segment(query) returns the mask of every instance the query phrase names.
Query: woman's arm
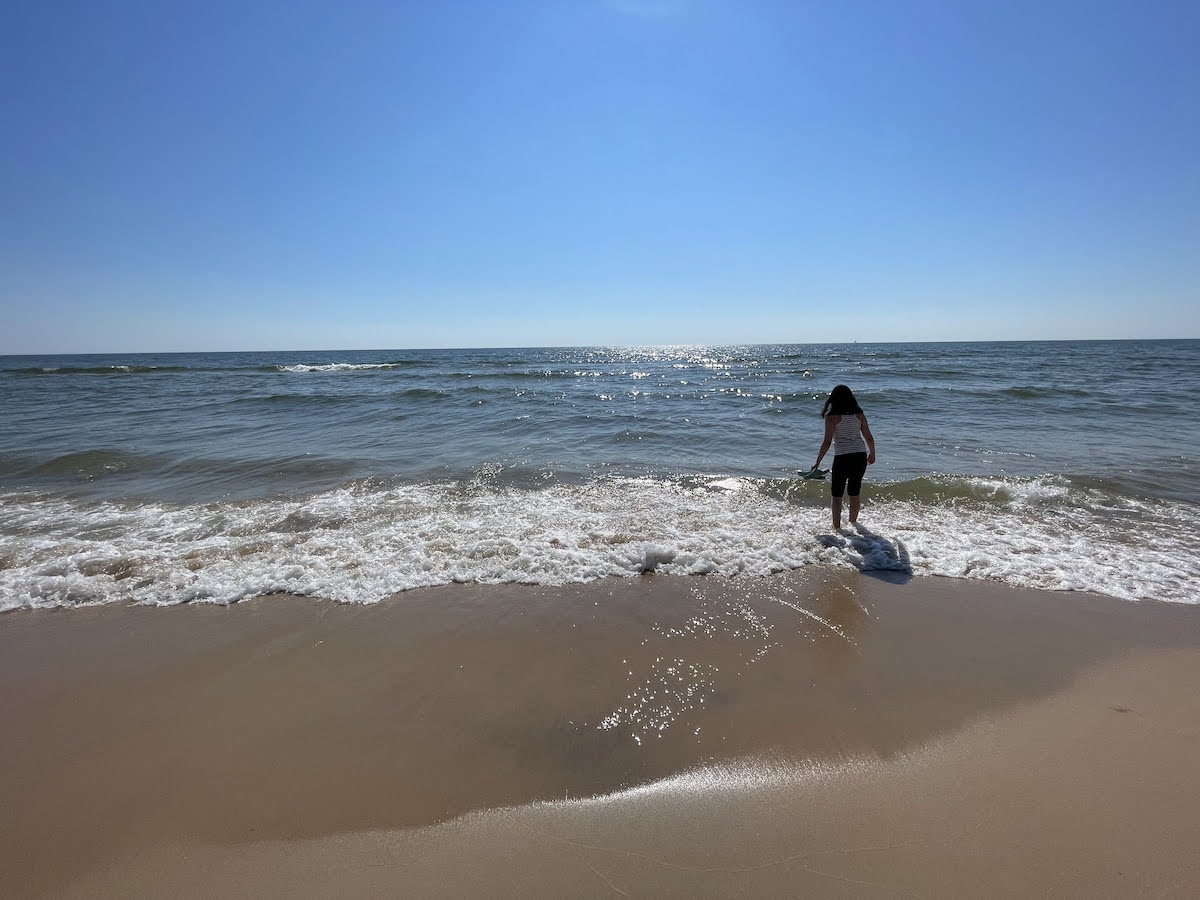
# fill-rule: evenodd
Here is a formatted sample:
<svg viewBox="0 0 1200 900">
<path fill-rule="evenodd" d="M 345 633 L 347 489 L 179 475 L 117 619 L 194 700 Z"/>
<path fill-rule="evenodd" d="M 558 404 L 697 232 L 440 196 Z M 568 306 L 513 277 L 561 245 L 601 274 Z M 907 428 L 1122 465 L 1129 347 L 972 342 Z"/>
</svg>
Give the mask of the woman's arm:
<svg viewBox="0 0 1200 900">
<path fill-rule="evenodd" d="M 825 424 L 824 437 L 815 463 L 813 469 L 819 468 L 821 462 L 832 443 L 836 423 L 840 420 L 840 416 L 830 415 L 825 420 Z"/>
<path fill-rule="evenodd" d="M 860 414 L 861 430 L 864 437 L 867 443 L 869 451 L 867 461 L 869 465 L 875 463 L 875 442 L 867 421 L 865 414 Z"/>
</svg>

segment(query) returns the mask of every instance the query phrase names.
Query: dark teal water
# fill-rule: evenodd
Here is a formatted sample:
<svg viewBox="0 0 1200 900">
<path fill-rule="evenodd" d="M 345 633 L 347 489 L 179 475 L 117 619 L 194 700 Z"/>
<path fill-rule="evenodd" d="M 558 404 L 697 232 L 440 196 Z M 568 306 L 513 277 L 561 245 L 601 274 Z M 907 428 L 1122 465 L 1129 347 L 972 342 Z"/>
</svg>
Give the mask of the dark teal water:
<svg viewBox="0 0 1200 900">
<path fill-rule="evenodd" d="M 0 608 L 122 601 L 232 600 L 278 589 L 366 603 L 414 585 L 466 580 L 552 583 L 642 572 L 760 574 L 821 562 L 1000 580 L 1023 585 L 1195 602 L 1200 542 L 1200 341 L 1132 341 L 653 348 L 187 354 L 0 358 Z M 829 535 L 824 485 L 795 478 L 812 463 L 821 436 L 820 403 L 837 382 L 854 388 L 878 440 L 878 463 L 869 472 L 863 535 Z"/>
</svg>

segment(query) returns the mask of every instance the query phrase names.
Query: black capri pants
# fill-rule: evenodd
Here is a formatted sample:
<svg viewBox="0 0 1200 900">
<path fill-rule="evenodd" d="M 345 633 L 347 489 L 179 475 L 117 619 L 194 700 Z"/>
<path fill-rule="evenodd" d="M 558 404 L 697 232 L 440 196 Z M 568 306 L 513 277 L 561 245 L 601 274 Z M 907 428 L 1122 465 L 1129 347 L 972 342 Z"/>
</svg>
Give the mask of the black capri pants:
<svg viewBox="0 0 1200 900">
<path fill-rule="evenodd" d="M 862 482 L 867 466 L 868 453 L 863 452 L 838 455 L 834 457 L 831 475 L 831 496 L 838 499 L 846 491 L 851 498 L 859 496 Z"/>
</svg>

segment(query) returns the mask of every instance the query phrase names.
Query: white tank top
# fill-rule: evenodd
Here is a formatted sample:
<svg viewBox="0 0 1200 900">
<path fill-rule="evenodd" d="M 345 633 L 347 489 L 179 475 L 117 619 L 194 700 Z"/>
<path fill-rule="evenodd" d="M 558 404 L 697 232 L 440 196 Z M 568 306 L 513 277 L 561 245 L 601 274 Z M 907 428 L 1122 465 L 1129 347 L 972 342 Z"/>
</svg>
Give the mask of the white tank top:
<svg viewBox="0 0 1200 900">
<path fill-rule="evenodd" d="M 861 431 L 861 421 L 857 415 L 842 415 L 840 421 L 835 425 L 833 438 L 834 456 L 852 453 L 866 453 L 868 449 Z"/>
</svg>

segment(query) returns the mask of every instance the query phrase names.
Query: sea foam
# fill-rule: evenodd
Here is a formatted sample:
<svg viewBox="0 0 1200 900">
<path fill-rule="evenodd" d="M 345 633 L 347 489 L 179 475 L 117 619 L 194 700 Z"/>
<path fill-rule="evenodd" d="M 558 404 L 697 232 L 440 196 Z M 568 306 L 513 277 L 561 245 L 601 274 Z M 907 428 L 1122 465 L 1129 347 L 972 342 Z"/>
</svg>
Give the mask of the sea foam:
<svg viewBox="0 0 1200 900">
<path fill-rule="evenodd" d="M 371 603 L 411 588 L 463 582 L 554 585 L 644 574 L 761 576 L 820 563 L 891 573 L 975 578 L 1040 589 L 1094 591 L 1125 599 L 1196 603 L 1200 564 L 1194 536 L 1200 528 L 1200 515 L 1191 504 L 1140 501 L 1077 488 L 1066 478 L 1004 479 L 943 478 L 941 492 L 928 486 L 874 485 L 878 498 L 865 501 L 861 528 L 832 533 L 821 483 L 726 477 L 676 479 L 614 478 L 536 488 L 511 485 L 490 471 L 470 480 L 403 484 L 358 483 L 304 497 L 188 505 L 85 500 L 27 492 L 0 496 L 5 522 L 0 533 L 0 609 L 108 603 L 174 604 L 193 601 L 224 603 L 281 591 L 351 603 Z"/>
</svg>

